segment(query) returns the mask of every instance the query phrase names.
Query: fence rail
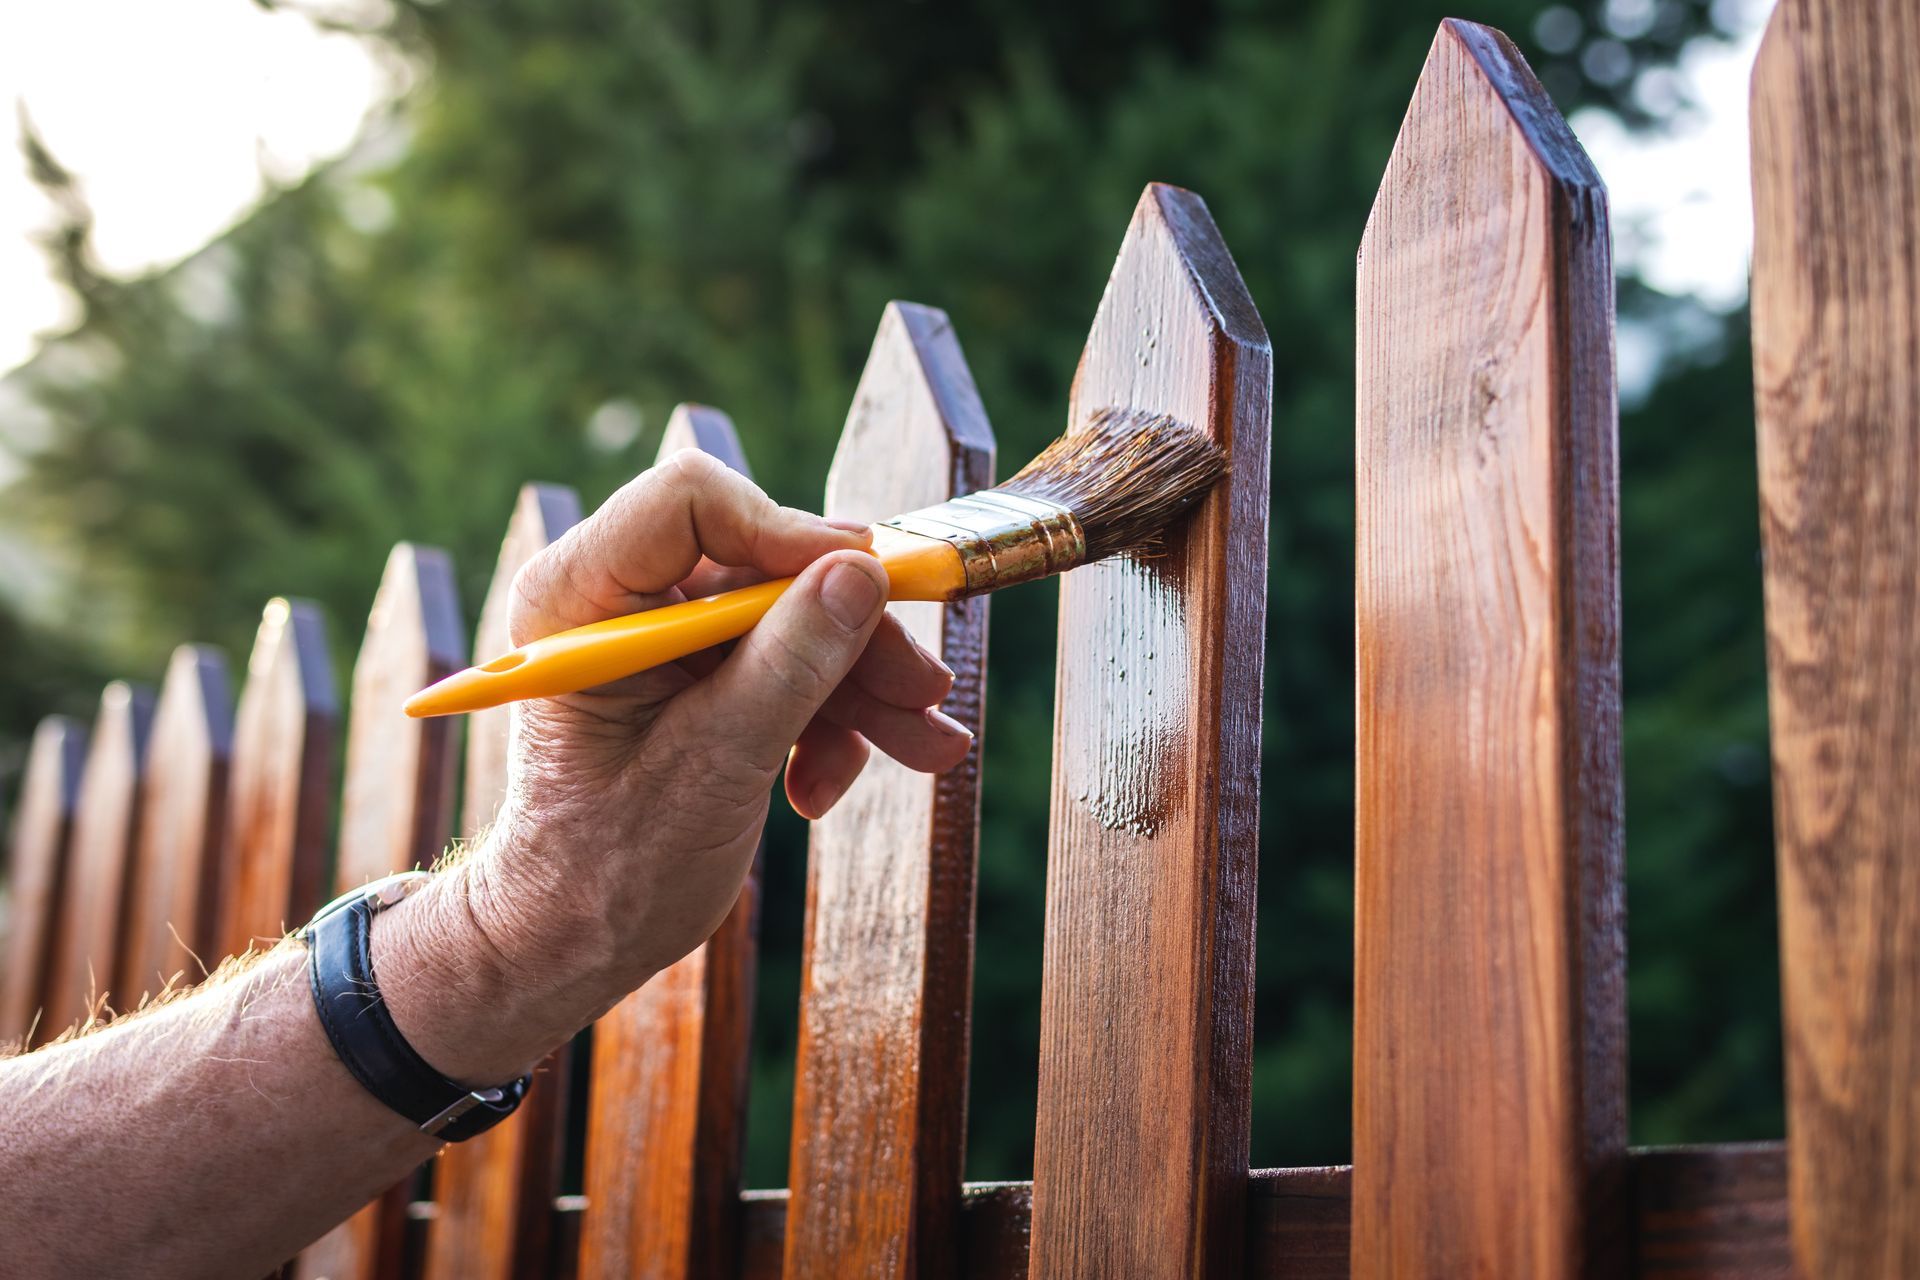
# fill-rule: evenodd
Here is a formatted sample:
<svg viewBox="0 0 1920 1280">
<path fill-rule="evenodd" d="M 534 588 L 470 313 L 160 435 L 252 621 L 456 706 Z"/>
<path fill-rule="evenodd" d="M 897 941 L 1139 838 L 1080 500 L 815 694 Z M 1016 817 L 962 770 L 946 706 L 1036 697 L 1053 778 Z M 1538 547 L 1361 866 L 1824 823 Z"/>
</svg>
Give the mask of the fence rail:
<svg viewBox="0 0 1920 1280">
<path fill-rule="evenodd" d="M 980 757 L 935 780 L 877 761 L 811 839 L 789 1191 L 742 1193 L 739 1183 L 759 888 L 756 875 L 715 937 L 602 1019 L 583 1065 L 557 1055 L 520 1116 L 409 1180 L 302 1253 L 293 1274 L 336 1277 L 1214 1276 L 1847 1277 L 1920 1275 L 1920 800 L 1920 372 L 1920 17 L 1854 0 L 1781 0 L 1754 75 L 1754 343 L 1786 1008 L 1788 1131 L 1785 1143 L 1631 1151 L 1626 1147 L 1617 456 L 1611 259 L 1605 186 L 1510 42 L 1494 30 L 1450 20 L 1438 30 L 1363 236 L 1358 263 L 1355 1158 L 1353 1168 L 1247 1170 L 1271 358 L 1264 329 L 1204 203 L 1179 188 L 1149 186 L 1133 213 L 1073 383 L 1071 421 L 1112 403 L 1170 412 L 1210 433 L 1231 455 L 1231 475 L 1159 555 L 1079 571 L 1062 585 L 1034 1182 L 962 1185 Z M 55 716 L 36 731 L 12 831 L 0 1036 L 35 1043 L 162 989 L 191 962 L 274 939 L 326 897 L 334 733 L 347 733 L 333 888 L 437 859 L 454 831 L 459 727 L 402 718 L 401 697 L 465 662 L 469 649 L 446 555 L 403 543 L 386 564 L 341 726 L 319 610 L 296 600 L 269 603 L 233 715 L 222 658 L 195 645 L 178 650 L 159 695 L 114 682 L 91 728 Z M 994 439 L 951 326 L 939 310 L 896 302 L 884 314 L 827 483 L 826 511 L 871 519 L 992 483 Z M 987 603 L 895 606 L 899 619 L 957 672 L 945 710 L 983 734 Z M 580 518 L 571 490 L 530 484 L 515 507 L 472 649 L 500 648 L 513 571 Z M 497 817 L 512 719 L 496 711 L 467 723 L 461 833 L 476 836 Z M 748 466 L 724 413 L 682 405 L 663 441 Z M 559 1169 L 579 1160 L 587 1194 L 559 1196 Z"/>
</svg>

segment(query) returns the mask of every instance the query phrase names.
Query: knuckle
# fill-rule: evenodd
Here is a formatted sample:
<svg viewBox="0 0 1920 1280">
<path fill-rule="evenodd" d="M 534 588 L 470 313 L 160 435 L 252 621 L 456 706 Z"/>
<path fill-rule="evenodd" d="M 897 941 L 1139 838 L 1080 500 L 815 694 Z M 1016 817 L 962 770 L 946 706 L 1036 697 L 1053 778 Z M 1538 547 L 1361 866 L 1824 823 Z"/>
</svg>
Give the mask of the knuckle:
<svg viewBox="0 0 1920 1280">
<path fill-rule="evenodd" d="M 673 452 L 654 469 L 662 482 L 679 488 L 697 490 L 709 487 L 725 469 L 718 459 L 696 448 L 688 447 Z"/>
<path fill-rule="evenodd" d="M 536 638 L 539 624 L 549 611 L 555 551 L 551 547 L 525 562 L 514 574 L 510 582 L 508 620 L 509 642 L 517 646 Z"/>
<path fill-rule="evenodd" d="M 733 557 L 756 559 L 768 527 L 778 519 L 783 510 L 750 479 L 736 472 L 713 455 L 687 448 L 671 455 L 660 465 L 661 482 L 673 490 L 690 517 L 696 536 L 704 544 L 717 537 L 719 544 Z"/>
</svg>

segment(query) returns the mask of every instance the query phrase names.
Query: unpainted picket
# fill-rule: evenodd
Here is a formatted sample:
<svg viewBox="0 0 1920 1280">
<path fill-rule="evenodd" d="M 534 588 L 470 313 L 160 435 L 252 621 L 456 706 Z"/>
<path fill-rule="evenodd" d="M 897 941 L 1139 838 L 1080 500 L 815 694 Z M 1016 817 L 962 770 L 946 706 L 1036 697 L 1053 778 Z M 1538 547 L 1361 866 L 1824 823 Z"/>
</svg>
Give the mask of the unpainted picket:
<svg viewBox="0 0 1920 1280">
<path fill-rule="evenodd" d="M 1487 28 L 1449 19 L 1436 35 L 1362 241 L 1358 272 L 1356 674 L 1357 747 L 1353 1266 L 1355 1277 L 1488 1274 L 1559 1278 L 1612 1273 L 1624 1254 L 1625 1062 L 1617 498 L 1611 257 L 1604 186 L 1510 40 Z"/>
<path fill-rule="evenodd" d="M 1920 353 L 1920 13 L 1911 5 L 1848 0 L 1780 0 L 1762 44 L 1753 79 L 1754 250 L 1752 304 L 1781 938 L 1790 1179 L 1795 1252 L 1805 1277 L 1920 1276 Z"/>
</svg>

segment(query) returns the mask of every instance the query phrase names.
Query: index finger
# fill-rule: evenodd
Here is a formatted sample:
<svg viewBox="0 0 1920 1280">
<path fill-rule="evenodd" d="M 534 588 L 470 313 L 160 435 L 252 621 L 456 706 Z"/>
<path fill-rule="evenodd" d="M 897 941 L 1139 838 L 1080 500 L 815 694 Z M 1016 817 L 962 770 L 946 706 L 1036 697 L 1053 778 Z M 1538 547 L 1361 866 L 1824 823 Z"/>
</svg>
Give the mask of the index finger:
<svg viewBox="0 0 1920 1280">
<path fill-rule="evenodd" d="M 656 606 L 705 559 L 721 565 L 750 568 L 768 577 L 792 576 L 829 551 L 867 548 L 872 536 L 865 528 L 778 505 L 754 483 L 707 454 L 691 449 L 678 452 L 623 486 L 595 512 L 523 566 L 514 579 L 509 635 L 516 645 L 556 631 Z"/>
</svg>

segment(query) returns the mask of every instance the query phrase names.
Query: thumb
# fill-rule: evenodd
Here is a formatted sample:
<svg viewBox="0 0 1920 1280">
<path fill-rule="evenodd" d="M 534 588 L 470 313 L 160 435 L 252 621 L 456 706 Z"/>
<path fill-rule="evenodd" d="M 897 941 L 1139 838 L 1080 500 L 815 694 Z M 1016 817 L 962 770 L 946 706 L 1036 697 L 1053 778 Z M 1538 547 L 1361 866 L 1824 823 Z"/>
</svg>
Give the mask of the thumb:
<svg viewBox="0 0 1920 1280">
<path fill-rule="evenodd" d="M 832 553 L 811 564 L 711 675 L 671 701 L 663 718 L 683 716 L 710 741 L 720 740 L 769 777 L 777 770 L 797 738 L 858 659 L 883 612 L 888 584 L 884 568 L 872 555 L 851 551 Z"/>
</svg>

